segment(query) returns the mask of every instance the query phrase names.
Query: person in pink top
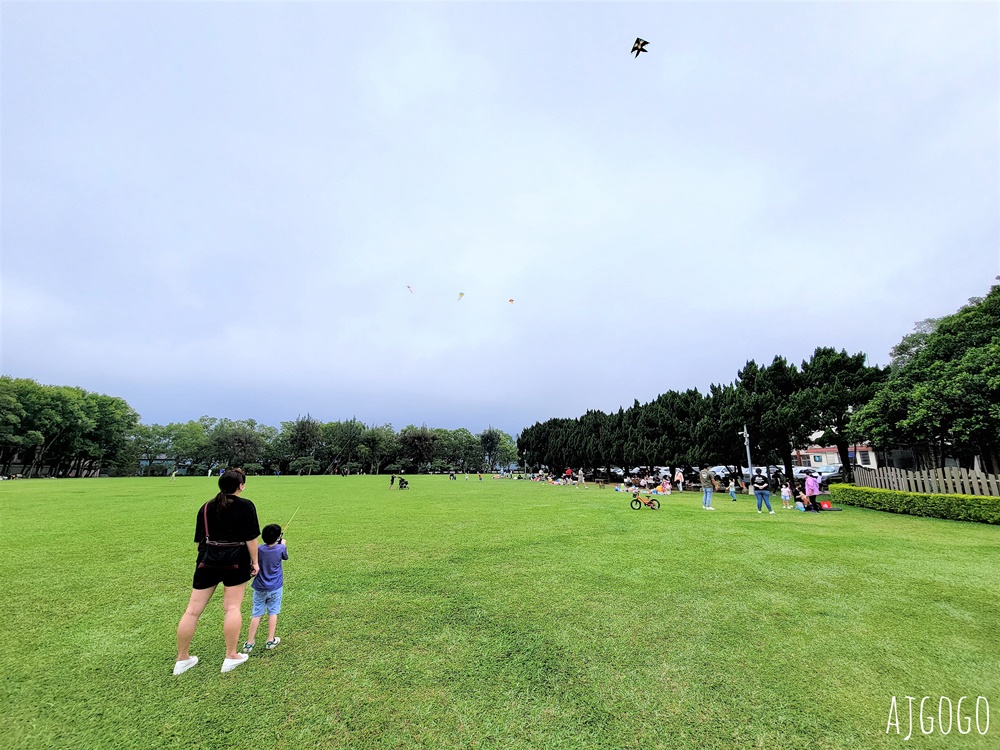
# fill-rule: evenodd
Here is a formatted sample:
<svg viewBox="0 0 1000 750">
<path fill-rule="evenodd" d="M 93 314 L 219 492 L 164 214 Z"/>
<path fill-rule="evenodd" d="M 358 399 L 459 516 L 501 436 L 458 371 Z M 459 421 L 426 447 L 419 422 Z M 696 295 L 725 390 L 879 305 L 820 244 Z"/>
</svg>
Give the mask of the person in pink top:
<svg viewBox="0 0 1000 750">
<path fill-rule="evenodd" d="M 808 505 L 807 509 L 811 512 L 819 512 L 818 494 L 820 494 L 819 483 L 815 475 L 812 471 L 806 472 L 805 487 L 805 494 L 808 500 Z"/>
</svg>

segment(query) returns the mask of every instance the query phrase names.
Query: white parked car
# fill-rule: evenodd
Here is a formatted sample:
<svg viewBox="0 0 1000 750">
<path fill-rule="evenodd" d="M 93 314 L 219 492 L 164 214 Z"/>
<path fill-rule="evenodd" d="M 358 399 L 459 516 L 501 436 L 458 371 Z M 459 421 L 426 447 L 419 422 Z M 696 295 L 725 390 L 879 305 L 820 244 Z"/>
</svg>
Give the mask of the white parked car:
<svg viewBox="0 0 1000 750">
<path fill-rule="evenodd" d="M 808 471 L 812 471 L 819 478 L 836 474 L 841 472 L 841 466 L 823 465 L 813 465 L 815 466 L 797 467 L 793 467 L 793 474 L 796 479 L 803 479 Z"/>
</svg>

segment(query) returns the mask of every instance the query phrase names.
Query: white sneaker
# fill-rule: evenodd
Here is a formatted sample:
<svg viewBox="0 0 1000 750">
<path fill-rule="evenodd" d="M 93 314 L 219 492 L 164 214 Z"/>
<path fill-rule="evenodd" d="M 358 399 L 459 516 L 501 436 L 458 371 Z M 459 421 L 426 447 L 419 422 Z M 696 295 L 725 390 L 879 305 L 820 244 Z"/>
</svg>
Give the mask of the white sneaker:
<svg viewBox="0 0 1000 750">
<path fill-rule="evenodd" d="M 768 512 L 770 513 L 769 514 L 773 515 L 776 513 L 773 510 Z"/>
<path fill-rule="evenodd" d="M 274 649 L 281 641 L 280 637 L 275 637 L 274 640 L 266 642 L 265 647 L 268 650 Z"/>
<path fill-rule="evenodd" d="M 706 508 L 706 510 L 710 510 L 714 511 L 715 509 L 716 508 L 710 506 Z"/>
<path fill-rule="evenodd" d="M 231 659 L 225 658 L 220 672 L 224 673 L 231 671 L 247 661 L 249 658 L 248 654 L 239 653 L 235 659 Z"/>
<path fill-rule="evenodd" d="M 191 656 L 186 660 L 175 662 L 175 665 L 173 669 L 173 675 L 176 676 L 181 674 L 197 664 L 198 660 L 198 656 Z"/>
<path fill-rule="evenodd" d="M 757 514 L 762 514 L 762 511 L 760 510 L 756 511 L 759 513 Z"/>
</svg>

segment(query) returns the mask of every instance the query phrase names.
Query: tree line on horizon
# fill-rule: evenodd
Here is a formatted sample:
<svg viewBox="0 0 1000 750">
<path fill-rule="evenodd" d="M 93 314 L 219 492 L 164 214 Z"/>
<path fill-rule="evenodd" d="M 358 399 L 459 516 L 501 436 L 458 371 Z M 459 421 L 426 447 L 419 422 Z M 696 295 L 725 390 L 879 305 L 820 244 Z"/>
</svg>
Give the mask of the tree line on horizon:
<svg viewBox="0 0 1000 750">
<path fill-rule="evenodd" d="M 973 298 L 954 315 L 922 321 L 892 349 L 889 367 L 867 366 L 865 354 L 819 346 L 800 367 L 777 355 L 769 365 L 748 361 L 731 384 L 711 385 L 705 394 L 695 389 L 665 392 L 649 402 L 609 413 L 592 410 L 577 418 L 556 418 L 534 424 L 519 433 L 518 450 L 530 464 L 590 469 L 614 466 L 666 467 L 677 468 L 723 465 L 741 468 L 746 465 L 745 425 L 749 435 L 751 457 L 755 465 L 781 464 L 790 477 L 793 452 L 811 445 L 836 446 L 847 479 L 853 479 L 849 445 L 865 443 L 880 451 L 909 447 L 918 468 L 939 468 L 950 458 L 971 469 L 977 456 L 987 472 L 1000 473 L 1000 285 L 993 285 L 987 297 Z"/>
<path fill-rule="evenodd" d="M 0 474 L 9 475 L 15 465 L 25 477 L 105 475 L 114 476 L 161 476 L 176 470 L 183 474 L 205 474 L 223 467 L 240 467 L 251 474 L 310 474 L 457 471 L 476 472 L 509 465 L 517 460 L 514 438 L 491 426 L 477 435 L 464 428 L 453 430 L 410 425 L 396 432 L 390 424 L 366 425 L 356 419 L 323 423 L 307 415 L 283 423 L 278 428 L 248 420 L 206 417 L 181 423 L 141 424 L 139 414 L 122 398 L 93 393 L 78 387 L 42 385 L 30 379 L 1 376 L 0 381 Z"/>
<path fill-rule="evenodd" d="M 30 379 L 0 376 L 0 475 L 17 465 L 26 476 L 79 476 L 96 472 L 122 476 L 165 473 L 175 467 L 187 473 L 204 473 L 223 466 L 240 466 L 252 473 L 356 473 L 494 470 L 520 463 L 530 467 L 699 466 L 720 464 L 741 468 L 746 455 L 742 430 L 747 425 L 754 464 L 782 464 L 790 473 L 792 452 L 811 443 L 837 447 L 844 470 L 850 471 L 849 445 L 864 442 L 881 451 L 900 446 L 912 449 L 918 468 L 939 468 L 949 458 L 970 469 L 978 456 L 984 470 L 1000 474 L 1000 283 L 986 297 L 974 298 L 952 315 L 922 321 L 892 349 L 889 367 L 868 366 L 865 354 L 819 346 L 799 367 L 778 355 L 766 366 L 749 360 L 731 384 L 711 385 L 706 394 L 693 389 L 666 392 L 649 402 L 613 412 L 589 411 L 580 417 L 550 419 L 525 428 L 516 439 L 492 426 L 480 433 L 410 425 L 396 432 L 391 425 L 367 425 L 355 419 L 323 423 L 306 414 L 277 428 L 248 420 L 206 417 L 182 423 L 143 425 L 137 412 L 122 398 L 89 392 L 79 387 L 42 385 Z"/>
</svg>

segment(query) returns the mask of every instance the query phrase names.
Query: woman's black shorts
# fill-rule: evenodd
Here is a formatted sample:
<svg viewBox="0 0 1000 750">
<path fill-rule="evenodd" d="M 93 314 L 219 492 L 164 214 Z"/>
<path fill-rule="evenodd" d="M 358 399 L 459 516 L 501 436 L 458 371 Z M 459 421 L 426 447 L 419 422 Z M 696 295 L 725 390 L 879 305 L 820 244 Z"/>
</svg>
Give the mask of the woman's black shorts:
<svg viewBox="0 0 1000 750">
<path fill-rule="evenodd" d="M 193 579 L 193 589 L 206 589 L 214 587 L 221 583 L 226 587 L 236 586 L 247 583 L 251 578 L 251 561 L 248 551 L 238 568 L 234 570 L 230 570 L 207 568 L 196 568 Z"/>
</svg>

